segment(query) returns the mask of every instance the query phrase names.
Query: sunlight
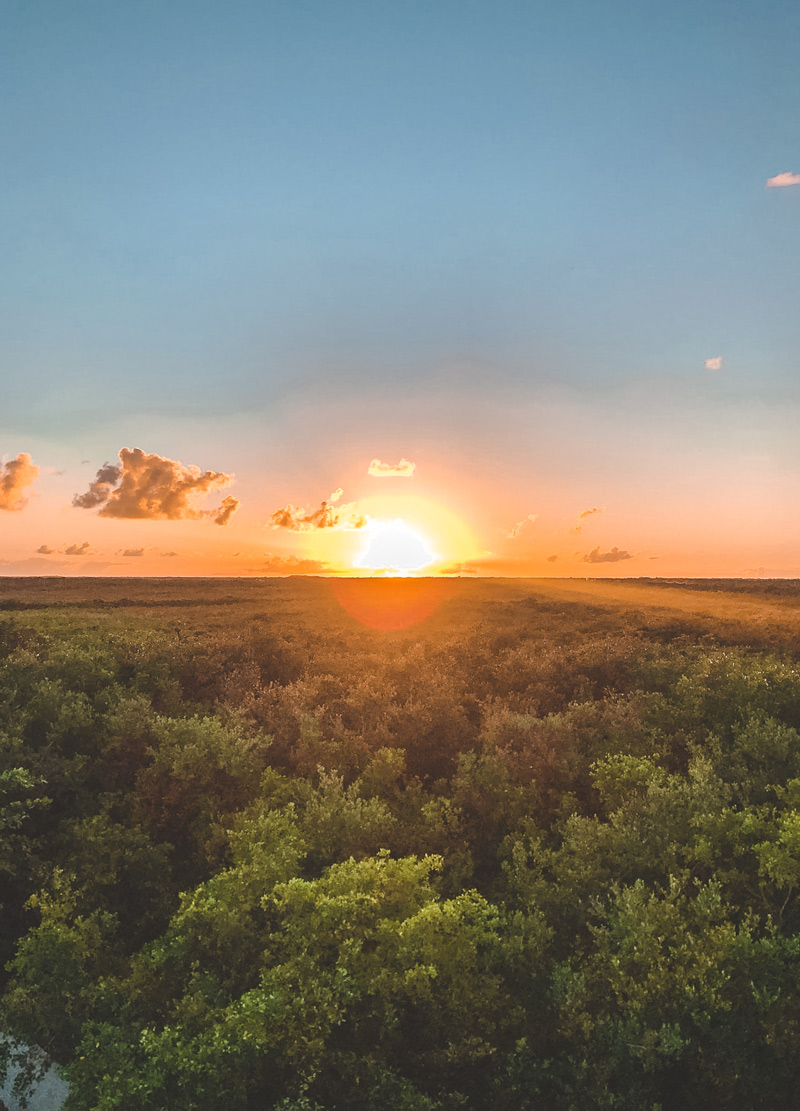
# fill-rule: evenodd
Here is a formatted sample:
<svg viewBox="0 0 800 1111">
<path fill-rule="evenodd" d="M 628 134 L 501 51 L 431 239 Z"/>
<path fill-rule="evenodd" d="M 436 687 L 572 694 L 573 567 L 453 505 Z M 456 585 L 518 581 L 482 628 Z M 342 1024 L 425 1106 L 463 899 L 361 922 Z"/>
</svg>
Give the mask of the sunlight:
<svg viewBox="0 0 800 1111">
<path fill-rule="evenodd" d="M 363 530 L 367 542 L 351 563 L 355 568 L 403 575 L 424 569 L 434 563 L 438 557 L 430 548 L 424 537 L 401 519 L 389 520 L 370 520 Z"/>
</svg>

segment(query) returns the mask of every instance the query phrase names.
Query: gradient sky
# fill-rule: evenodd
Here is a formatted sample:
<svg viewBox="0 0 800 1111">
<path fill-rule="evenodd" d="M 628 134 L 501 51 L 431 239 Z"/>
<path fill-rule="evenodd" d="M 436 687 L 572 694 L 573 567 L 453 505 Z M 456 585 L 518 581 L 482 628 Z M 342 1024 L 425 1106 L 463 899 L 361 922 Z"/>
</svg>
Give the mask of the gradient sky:
<svg viewBox="0 0 800 1111">
<path fill-rule="evenodd" d="M 800 280 L 800 184 L 767 188 L 769 178 L 800 174 L 800 5 L 787 2 L 534 2 L 530 0 L 320 0 L 76 2 L 10 2 L 5 5 L 0 80 L 0 245 L 0 453 L 5 463 L 30 453 L 39 478 L 0 514 L 0 573 L 254 574 L 348 566 L 363 542 L 356 529 L 270 528 L 272 514 L 290 504 L 312 512 L 338 488 L 350 513 L 410 521 L 448 566 L 495 574 L 800 575 Z M 169 519 L 107 515 L 71 503 L 125 447 L 234 477 Z M 373 458 L 416 463 L 412 476 L 376 479 L 366 469 Z M 228 495 L 240 504 L 223 528 L 208 515 Z"/>
</svg>

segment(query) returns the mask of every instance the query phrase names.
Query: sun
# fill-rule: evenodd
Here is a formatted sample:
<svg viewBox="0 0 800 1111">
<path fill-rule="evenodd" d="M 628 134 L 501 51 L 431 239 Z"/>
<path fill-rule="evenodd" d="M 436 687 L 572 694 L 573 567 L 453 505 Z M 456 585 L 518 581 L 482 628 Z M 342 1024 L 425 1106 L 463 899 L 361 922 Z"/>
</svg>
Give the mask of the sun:
<svg viewBox="0 0 800 1111">
<path fill-rule="evenodd" d="M 352 562 L 354 568 L 404 575 L 422 570 L 435 562 L 439 557 L 429 546 L 425 538 L 401 519 L 390 520 L 371 519 L 364 528 L 365 544 Z"/>
</svg>

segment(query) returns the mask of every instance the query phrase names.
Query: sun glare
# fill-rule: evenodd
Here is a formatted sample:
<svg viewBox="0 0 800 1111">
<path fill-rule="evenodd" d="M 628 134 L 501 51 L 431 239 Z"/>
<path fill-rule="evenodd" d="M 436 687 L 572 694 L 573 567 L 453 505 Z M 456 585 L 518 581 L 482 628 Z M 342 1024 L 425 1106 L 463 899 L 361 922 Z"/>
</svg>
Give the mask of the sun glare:
<svg viewBox="0 0 800 1111">
<path fill-rule="evenodd" d="M 353 568 L 380 571 L 403 575 L 422 570 L 436 561 L 438 557 L 430 548 L 422 535 L 399 518 L 394 520 L 371 520 L 364 529 L 366 544 L 353 560 Z"/>
</svg>

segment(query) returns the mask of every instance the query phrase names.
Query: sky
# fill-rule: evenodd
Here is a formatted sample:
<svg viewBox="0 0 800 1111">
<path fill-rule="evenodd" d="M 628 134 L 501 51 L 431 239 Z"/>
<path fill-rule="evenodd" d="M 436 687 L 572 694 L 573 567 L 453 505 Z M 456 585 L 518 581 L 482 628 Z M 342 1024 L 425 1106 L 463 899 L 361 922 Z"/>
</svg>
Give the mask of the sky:
<svg viewBox="0 0 800 1111">
<path fill-rule="evenodd" d="M 790 2 L 451 0 L 138 0 L 129 4 L 6 0 L 0 73 L 0 574 L 221 575 L 420 573 L 583 576 L 800 576 L 800 312 L 800 6 Z"/>
</svg>

